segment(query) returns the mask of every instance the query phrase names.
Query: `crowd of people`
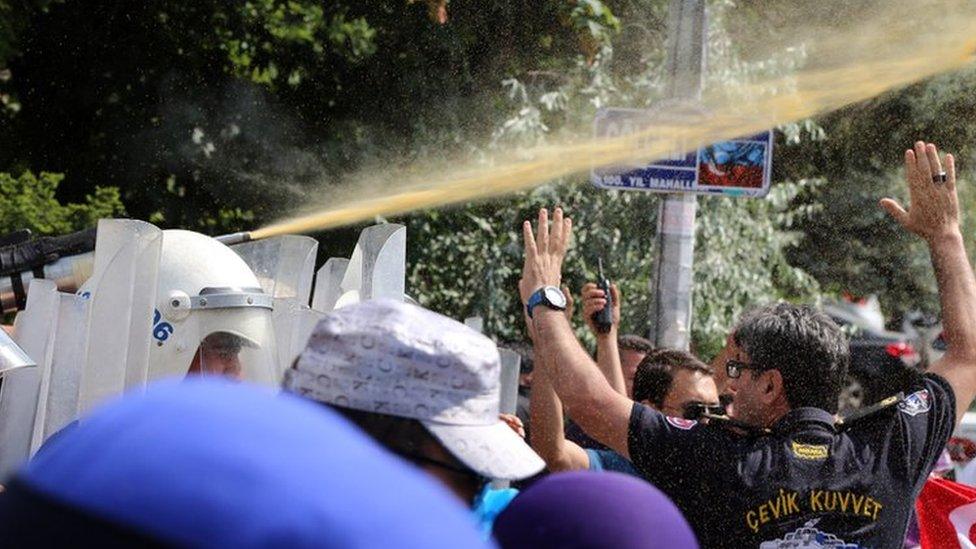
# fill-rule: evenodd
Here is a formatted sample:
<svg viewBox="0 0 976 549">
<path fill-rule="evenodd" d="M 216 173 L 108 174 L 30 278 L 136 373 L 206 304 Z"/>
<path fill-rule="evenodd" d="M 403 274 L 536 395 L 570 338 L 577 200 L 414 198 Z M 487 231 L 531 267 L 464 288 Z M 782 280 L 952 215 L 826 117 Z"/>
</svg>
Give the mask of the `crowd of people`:
<svg viewBox="0 0 976 549">
<path fill-rule="evenodd" d="M 284 374 L 280 393 L 249 384 L 236 354 L 255 345 L 238 333 L 206 333 L 184 379 L 161 381 L 102 406 L 50 438 L 6 484 L 0 496 L 0 546 L 357 547 L 649 548 L 736 547 L 902 547 L 918 492 L 976 393 L 976 284 L 961 237 L 953 156 L 943 161 L 934 145 L 918 142 L 904 155 L 909 207 L 885 197 L 880 204 L 902 227 L 927 241 L 939 289 L 948 352 L 927 371 L 904 377 L 899 397 L 851 416 L 839 416 L 838 403 L 848 378 L 849 346 L 841 328 L 814 307 L 787 303 L 759 304 L 739 317 L 721 352 L 708 363 L 685 350 L 658 348 L 641 336 L 620 334 L 620 290 L 586 283 L 576 298 L 562 283 L 562 262 L 571 249 L 572 222 L 559 207 L 524 223 L 524 265 L 519 287 L 528 345 L 512 344 L 522 357 L 517 415 L 499 414 L 501 365 L 497 343 L 461 323 L 422 307 L 393 300 L 369 300 L 337 309 L 318 322 L 303 351 Z M 574 334 L 576 300 L 597 345 L 594 359 Z M 593 319 L 609 306 L 612 321 L 608 329 Z M 233 339 L 209 351 L 203 342 Z"/>
</svg>

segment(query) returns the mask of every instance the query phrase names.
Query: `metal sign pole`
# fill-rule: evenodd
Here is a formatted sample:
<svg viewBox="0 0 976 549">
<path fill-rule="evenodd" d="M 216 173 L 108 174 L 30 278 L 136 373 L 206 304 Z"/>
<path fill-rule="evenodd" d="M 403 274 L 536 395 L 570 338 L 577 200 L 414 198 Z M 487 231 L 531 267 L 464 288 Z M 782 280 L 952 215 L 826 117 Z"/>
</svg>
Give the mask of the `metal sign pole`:
<svg viewBox="0 0 976 549">
<path fill-rule="evenodd" d="M 692 312 L 693 259 L 695 239 L 695 217 L 697 209 L 697 196 L 690 194 L 667 194 L 661 202 L 658 218 L 658 230 L 656 238 L 654 271 L 651 278 L 650 338 L 657 346 L 685 350 L 689 349 Z M 668 70 L 669 96 L 673 100 L 699 101 L 702 93 L 707 32 L 704 0 L 671 0 L 669 12 Z"/>
</svg>

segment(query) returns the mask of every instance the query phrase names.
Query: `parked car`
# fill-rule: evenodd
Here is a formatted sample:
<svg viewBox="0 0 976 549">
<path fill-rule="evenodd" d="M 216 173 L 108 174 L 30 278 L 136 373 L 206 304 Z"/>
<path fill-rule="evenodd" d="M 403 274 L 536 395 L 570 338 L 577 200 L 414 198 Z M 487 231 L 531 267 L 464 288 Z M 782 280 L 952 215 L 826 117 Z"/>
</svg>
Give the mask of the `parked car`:
<svg viewBox="0 0 976 549">
<path fill-rule="evenodd" d="M 824 312 L 842 327 L 849 335 L 851 359 L 850 364 L 850 374 L 862 387 L 862 404 L 872 404 L 898 392 L 898 387 L 905 386 L 906 376 L 918 376 L 920 357 L 910 337 L 904 333 L 885 330 L 880 311 L 863 311 L 864 303 L 838 302 L 824 305 Z"/>
</svg>

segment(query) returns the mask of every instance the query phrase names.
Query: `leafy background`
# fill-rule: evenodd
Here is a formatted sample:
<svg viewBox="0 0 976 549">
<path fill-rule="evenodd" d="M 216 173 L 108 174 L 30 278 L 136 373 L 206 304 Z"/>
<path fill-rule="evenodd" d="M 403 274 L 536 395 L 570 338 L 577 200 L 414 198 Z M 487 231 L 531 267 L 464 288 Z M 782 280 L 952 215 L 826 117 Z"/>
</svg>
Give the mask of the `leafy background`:
<svg viewBox="0 0 976 549">
<path fill-rule="evenodd" d="M 350 1 L 276 0 L 117 3 L 99 0 L 0 0 L 0 232 L 29 228 L 40 234 L 56 234 L 92 225 L 99 216 L 124 215 L 215 234 L 257 227 L 329 194 L 337 180 L 370 167 L 455 157 L 486 158 L 498 148 L 549 142 L 589 125 L 597 108 L 608 106 L 647 107 L 662 97 L 667 0 L 486 0 L 476 3 L 400 0 Z M 772 194 L 765 200 L 700 199 L 698 211 L 693 334 L 696 349 L 706 357 L 717 348 L 734 317 L 747 306 L 778 299 L 814 302 L 842 294 L 878 294 L 893 324 L 909 309 L 936 311 L 933 278 L 923 246 L 902 234 L 875 205 L 879 195 L 902 193 L 898 163 L 905 145 L 922 136 L 958 153 L 959 165 L 969 176 L 973 158 L 976 71 L 970 70 L 929 80 L 816 119 L 777 128 Z M 519 224 L 540 206 L 560 204 L 571 213 L 579 229 L 566 280 L 574 289 L 593 277 L 596 258 L 602 256 L 625 295 L 624 330 L 640 333 L 647 330 L 648 285 L 659 196 L 599 191 L 581 174 L 502 199 L 422 212 L 391 220 L 408 225 L 408 290 L 426 305 L 455 317 L 484 316 L 488 332 L 502 339 L 519 338 L 519 311 L 514 289 L 520 267 Z M 799 8 L 787 0 L 711 0 L 707 86 L 793 70 L 805 61 L 802 49 L 756 58 L 749 48 L 763 32 L 777 32 L 783 16 Z M 348 255 L 360 226 L 318 234 L 324 255 Z M 963 186 L 967 212 L 976 205 Z M 972 220 L 967 218 L 967 240 L 972 245 Z"/>
</svg>

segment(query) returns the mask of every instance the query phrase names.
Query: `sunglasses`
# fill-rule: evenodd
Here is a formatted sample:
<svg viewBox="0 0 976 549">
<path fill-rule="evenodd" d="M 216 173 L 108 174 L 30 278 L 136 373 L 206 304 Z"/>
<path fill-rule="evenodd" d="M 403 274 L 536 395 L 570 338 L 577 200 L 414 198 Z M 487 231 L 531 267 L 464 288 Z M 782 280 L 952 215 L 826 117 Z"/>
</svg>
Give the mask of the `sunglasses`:
<svg viewBox="0 0 976 549">
<path fill-rule="evenodd" d="M 725 364 L 727 376 L 731 379 L 735 379 L 739 378 L 744 370 L 752 370 L 756 372 L 762 372 L 764 369 L 760 366 L 752 363 L 748 363 L 732 359 L 729 359 Z"/>
<path fill-rule="evenodd" d="M 711 404 L 699 402 L 691 402 L 685 404 L 683 408 L 683 418 L 690 420 L 699 420 L 707 415 L 720 416 L 726 415 L 726 408 L 720 404 Z"/>
</svg>

